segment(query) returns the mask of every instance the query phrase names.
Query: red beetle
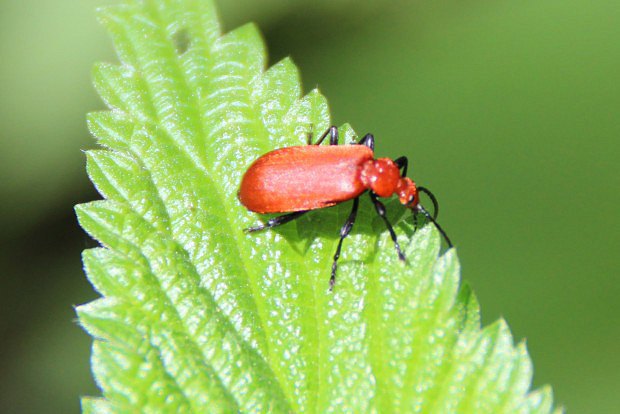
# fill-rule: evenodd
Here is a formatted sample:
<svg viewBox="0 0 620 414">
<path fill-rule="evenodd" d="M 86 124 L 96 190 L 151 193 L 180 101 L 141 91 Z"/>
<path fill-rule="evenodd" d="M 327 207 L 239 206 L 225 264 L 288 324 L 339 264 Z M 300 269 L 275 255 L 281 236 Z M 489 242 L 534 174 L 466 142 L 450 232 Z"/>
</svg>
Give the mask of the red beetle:
<svg viewBox="0 0 620 414">
<path fill-rule="evenodd" d="M 414 221 L 417 225 L 417 213 L 421 213 L 436 226 L 450 248 L 453 244 L 437 222 L 438 204 L 433 194 L 424 187 L 417 187 L 411 179 L 406 177 L 408 161 L 405 156 L 394 160 L 387 158 L 374 159 L 374 136 L 368 133 L 357 144 L 338 146 L 338 128 L 332 125 L 314 145 L 296 146 L 274 150 L 258 158 L 249 168 L 243 176 L 238 196 L 240 201 L 248 210 L 259 213 L 289 213 L 268 220 L 265 224 L 247 229 L 248 233 L 275 227 L 298 218 L 309 211 L 335 205 L 353 199 L 351 213 L 341 229 L 340 238 L 333 261 L 330 280 L 330 291 L 334 286 L 338 260 L 343 241 L 350 233 L 356 218 L 360 195 L 367 191 L 380 217 L 384 220 L 400 259 L 405 260 L 392 227 L 387 218 L 385 206 L 377 197 L 389 197 L 396 194 L 403 205 L 413 211 Z M 425 192 L 431 199 L 435 209 L 433 217 L 419 203 L 419 192 Z M 329 134 L 330 146 L 319 146 Z"/>
</svg>

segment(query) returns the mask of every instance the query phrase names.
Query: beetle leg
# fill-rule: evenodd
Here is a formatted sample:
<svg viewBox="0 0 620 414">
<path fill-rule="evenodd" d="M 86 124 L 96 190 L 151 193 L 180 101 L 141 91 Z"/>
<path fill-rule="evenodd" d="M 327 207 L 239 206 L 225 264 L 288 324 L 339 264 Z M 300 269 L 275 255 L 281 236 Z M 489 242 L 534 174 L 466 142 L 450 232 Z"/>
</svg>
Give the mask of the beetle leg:
<svg viewBox="0 0 620 414">
<path fill-rule="evenodd" d="M 267 223 L 258 226 L 245 229 L 243 230 L 247 233 L 255 232 L 264 230 L 270 228 L 276 227 L 283 224 L 287 223 L 298 218 L 304 214 L 308 212 L 308 210 L 303 211 L 299 211 L 282 215 L 271 219 L 267 221 Z"/>
<path fill-rule="evenodd" d="M 328 128 L 314 145 L 320 145 L 327 136 L 328 135 L 330 135 L 330 141 L 329 145 L 338 145 L 338 131 L 337 127 L 332 125 Z"/>
<path fill-rule="evenodd" d="M 401 177 L 406 177 L 407 175 L 408 164 L 408 160 L 406 156 L 402 156 L 393 161 L 397 166 L 400 169 L 402 169 L 402 172 Z"/>
<path fill-rule="evenodd" d="M 312 123 L 310 125 L 310 130 L 311 131 L 307 132 L 307 145 L 312 145 L 313 131 L 313 127 L 314 127 Z"/>
<path fill-rule="evenodd" d="M 337 267 L 337 263 L 340 256 L 341 249 L 343 241 L 349 234 L 355 222 L 359 204 L 359 196 L 353 200 L 353 206 L 349 216 L 344 224 L 341 229 L 340 234 L 340 239 L 334 256 L 333 261 L 330 280 L 330 286 L 329 290 L 332 291 L 335 284 L 335 279 Z"/>
<path fill-rule="evenodd" d="M 357 143 L 360 145 L 364 145 L 368 147 L 372 150 L 374 151 L 374 137 L 371 133 L 367 134 Z"/>
<path fill-rule="evenodd" d="M 386 209 L 383 203 L 377 199 L 377 196 L 373 193 L 369 191 L 369 195 L 374 205 L 377 212 L 382 219 L 385 223 L 388 230 L 393 241 L 398 254 L 399 260 L 406 261 L 405 257 L 401 250 L 395 233 L 392 226 L 389 221 L 386 214 Z"/>
</svg>

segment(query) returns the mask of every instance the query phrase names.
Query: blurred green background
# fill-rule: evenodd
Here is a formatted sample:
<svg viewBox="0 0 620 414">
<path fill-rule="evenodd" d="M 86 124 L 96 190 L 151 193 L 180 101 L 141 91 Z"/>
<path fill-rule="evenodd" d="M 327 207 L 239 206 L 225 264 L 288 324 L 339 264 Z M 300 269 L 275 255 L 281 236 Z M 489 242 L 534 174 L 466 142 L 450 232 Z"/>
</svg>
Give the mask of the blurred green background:
<svg viewBox="0 0 620 414">
<path fill-rule="evenodd" d="M 573 413 L 620 413 L 620 259 L 620 228 L 616 209 L 620 202 L 620 74 L 620 6 L 617 1 L 559 0 L 500 1 L 352 1 L 228 0 L 219 4 L 227 31 L 247 21 L 257 21 L 266 38 L 272 63 L 290 54 L 299 66 L 307 89 L 319 86 L 329 99 L 336 123 L 350 122 L 359 133 L 373 132 L 378 139 L 377 152 L 384 156 L 409 155 L 413 179 L 433 190 L 443 206 L 440 221 L 458 246 L 464 275 L 479 295 L 485 324 L 501 316 L 508 320 L 516 339 L 526 338 L 535 366 L 535 385 L 553 384 L 557 401 Z M 102 1 L 0 0 L 0 227 L 2 278 L 0 289 L 0 412 L 78 412 L 80 395 L 97 393 L 89 372 L 90 338 L 76 326 L 73 306 L 97 297 L 82 275 L 79 251 L 94 244 L 76 225 L 72 205 L 97 197 L 85 174 L 82 150 L 95 146 L 85 127 L 85 112 L 103 108 L 90 83 L 90 68 L 95 61 L 114 60 L 111 44 L 102 28 L 95 23 L 94 7 Z"/>
</svg>

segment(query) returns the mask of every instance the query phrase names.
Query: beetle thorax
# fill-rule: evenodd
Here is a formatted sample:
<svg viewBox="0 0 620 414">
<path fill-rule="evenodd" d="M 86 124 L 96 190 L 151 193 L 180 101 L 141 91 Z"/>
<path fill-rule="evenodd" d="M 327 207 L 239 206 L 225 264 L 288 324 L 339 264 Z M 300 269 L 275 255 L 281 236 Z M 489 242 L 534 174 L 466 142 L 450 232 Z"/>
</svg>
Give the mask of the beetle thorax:
<svg viewBox="0 0 620 414">
<path fill-rule="evenodd" d="M 399 184 L 400 178 L 400 174 L 399 169 L 391 159 L 387 158 L 381 158 L 379 159 L 369 160 L 363 163 L 361 169 L 360 178 L 365 187 L 372 191 L 380 197 L 388 197 L 395 193 Z"/>
</svg>

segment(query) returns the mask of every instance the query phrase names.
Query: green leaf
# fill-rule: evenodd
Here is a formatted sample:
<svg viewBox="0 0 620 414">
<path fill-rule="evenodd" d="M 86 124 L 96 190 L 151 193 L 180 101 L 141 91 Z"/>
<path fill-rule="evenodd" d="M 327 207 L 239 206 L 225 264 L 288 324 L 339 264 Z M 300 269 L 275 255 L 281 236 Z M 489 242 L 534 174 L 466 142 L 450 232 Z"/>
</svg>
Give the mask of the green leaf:
<svg viewBox="0 0 620 414">
<path fill-rule="evenodd" d="M 103 246 L 83 253 L 85 273 L 102 298 L 78 308 L 79 322 L 94 338 L 92 368 L 103 397 L 82 399 L 83 412 L 318 412 L 397 412 L 548 413 L 553 409 L 550 389 L 529 393 L 533 367 L 523 344 L 515 345 L 503 320 L 481 330 L 477 300 L 466 285 L 459 288 L 460 268 L 454 248 L 440 257 L 440 240 L 435 230 L 427 226 L 415 233 L 395 201 L 387 204 L 408 261 L 400 263 L 384 226 L 364 197 L 354 231 L 344 244 L 335 292 L 328 292 L 328 278 L 339 229 L 348 214 L 350 203 L 317 212 L 276 230 L 248 235 L 242 230 L 261 220 L 241 207 L 236 196 L 242 173 L 254 159 L 271 149 L 305 143 L 309 133 L 319 134 L 331 124 L 326 100 L 316 89 L 303 97 L 297 69 L 288 58 L 265 70 L 266 52 L 257 28 L 249 24 L 222 36 L 212 2 L 203 0 L 129 1 L 101 9 L 99 15 L 114 41 L 121 65 L 101 64 L 94 68 L 94 84 L 110 110 L 90 114 L 87 123 L 103 148 L 87 152 L 87 172 L 104 199 L 75 207 L 81 226 Z M 352 142 L 357 135 L 346 125 L 340 128 L 342 142 Z"/>
</svg>

